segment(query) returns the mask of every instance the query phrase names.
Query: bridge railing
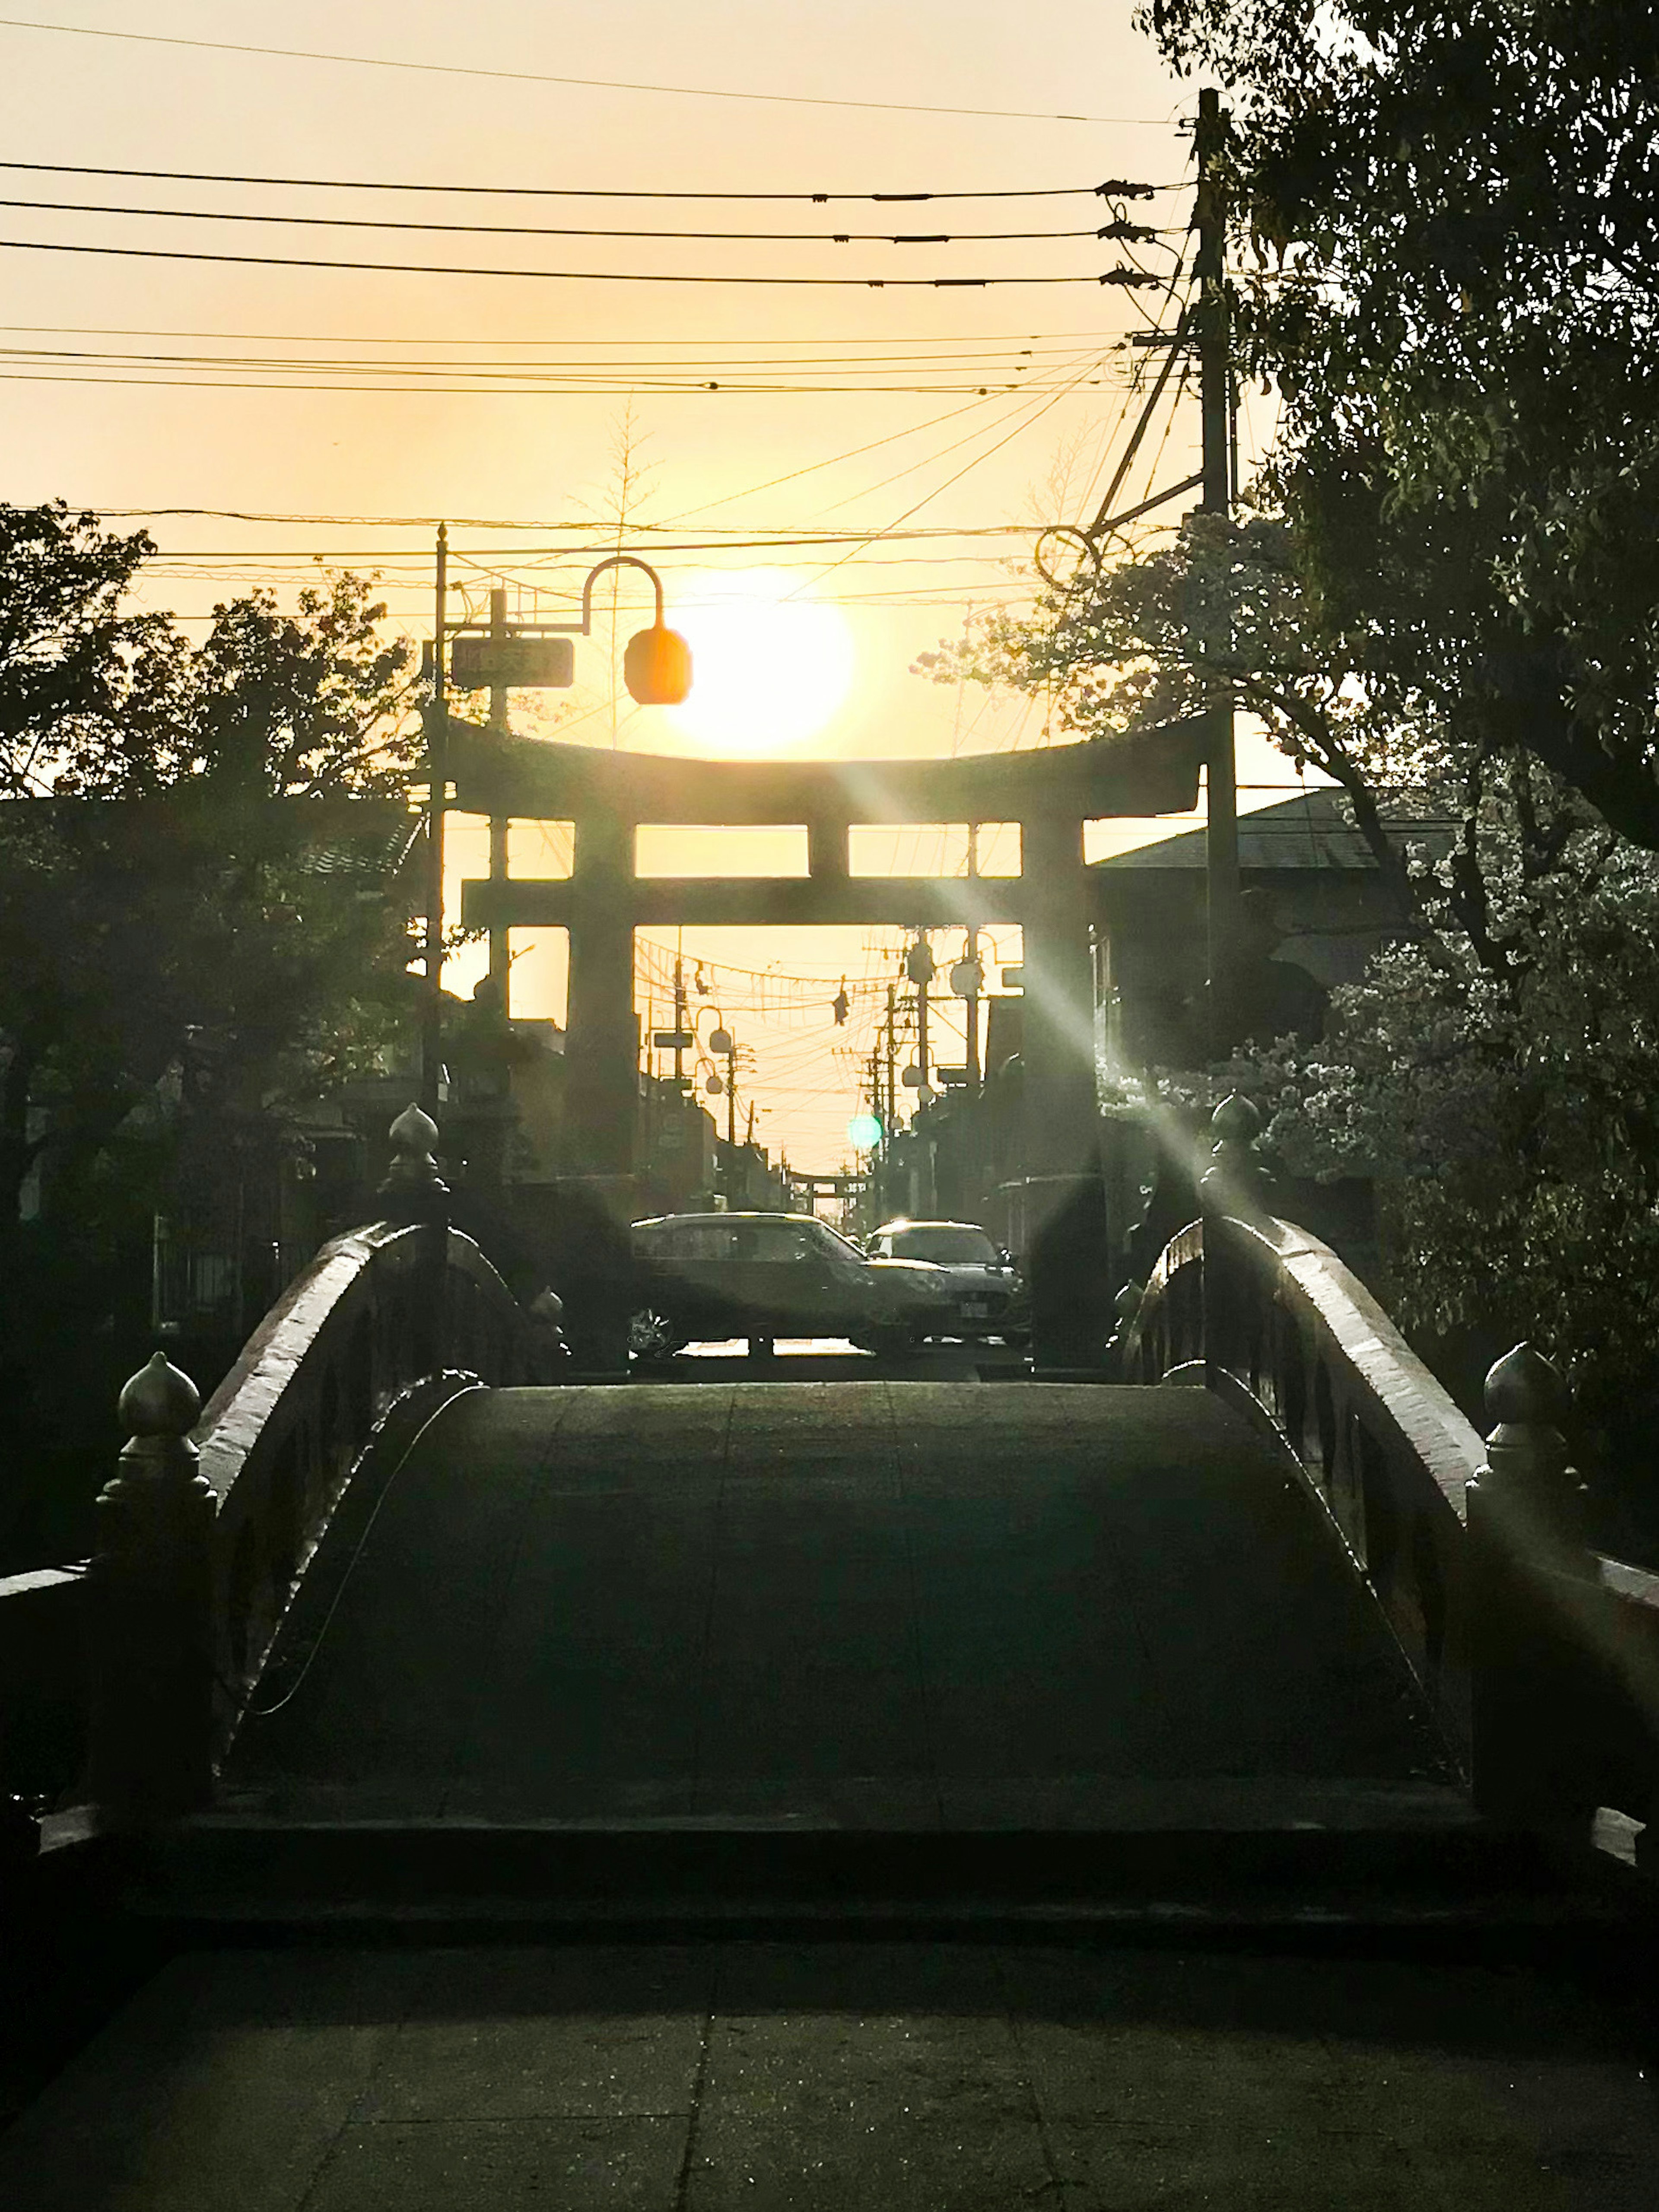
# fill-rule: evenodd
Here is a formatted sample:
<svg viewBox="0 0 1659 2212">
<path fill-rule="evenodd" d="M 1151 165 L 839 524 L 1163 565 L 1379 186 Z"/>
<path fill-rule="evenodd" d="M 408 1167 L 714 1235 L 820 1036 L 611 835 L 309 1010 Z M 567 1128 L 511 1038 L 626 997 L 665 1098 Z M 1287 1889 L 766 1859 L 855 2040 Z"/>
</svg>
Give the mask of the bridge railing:
<svg viewBox="0 0 1659 2212">
<path fill-rule="evenodd" d="M 392 1218 L 341 1236 L 325 1247 L 264 1320 L 204 1412 L 191 1382 L 158 1353 L 124 1390 L 120 1411 L 131 1437 L 97 1506 L 98 1544 L 83 1593 L 91 1668 L 90 1743 L 85 1792 L 113 1824 L 143 1823 L 205 1803 L 297 1586 L 348 1488 L 375 1463 L 381 1480 L 438 1408 L 467 1389 L 555 1379 L 558 1334 L 550 1317 L 526 1316 L 477 1244 L 447 1224 L 447 1196 L 431 1154 L 436 1127 L 413 1109 L 393 1124 L 394 1170 L 382 1194 Z"/>
<path fill-rule="evenodd" d="M 1571 1829 L 1607 1806 L 1644 1823 L 1659 1844 L 1659 1575 L 1595 1553 L 1583 1540 L 1582 1492 L 1559 1426 L 1566 1396 L 1557 1370 L 1528 1346 L 1518 1346 L 1488 1374 L 1486 1401 L 1492 1431 L 1485 1443 L 1358 1279 L 1324 1243 L 1268 1212 L 1250 1147 L 1259 1121 L 1246 1102 L 1231 1099 L 1217 1110 L 1215 1161 L 1200 1186 L 1205 1213 L 1167 1244 L 1143 1292 L 1127 1301 L 1116 1368 L 1124 1382 L 1200 1383 L 1245 1416 L 1302 1478 L 1381 1610 L 1487 1814 L 1531 1826 Z"/>
</svg>

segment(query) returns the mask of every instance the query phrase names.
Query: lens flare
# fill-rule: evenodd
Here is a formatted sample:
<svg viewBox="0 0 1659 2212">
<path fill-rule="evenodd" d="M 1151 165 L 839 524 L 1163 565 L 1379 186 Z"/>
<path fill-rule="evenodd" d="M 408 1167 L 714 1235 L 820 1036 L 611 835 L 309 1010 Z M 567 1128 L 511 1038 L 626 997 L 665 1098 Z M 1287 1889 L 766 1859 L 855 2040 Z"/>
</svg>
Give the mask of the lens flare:
<svg viewBox="0 0 1659 2212">
<path fill-rule="evenodd" d="M 831 722 L 850 690 L 856 662 L 850 631 L 838 610 L 805 597 L 789 597 L 796 584 L 780 571 L 750 570 L 712 579 L 691 599 L 676 597 L 672 620 L 691 647 L 694 674 L 690 697 L 667 713 L 674 728 L 696 742 L 723 753 L 782 753 L 820 733 Z"/>
</svg>

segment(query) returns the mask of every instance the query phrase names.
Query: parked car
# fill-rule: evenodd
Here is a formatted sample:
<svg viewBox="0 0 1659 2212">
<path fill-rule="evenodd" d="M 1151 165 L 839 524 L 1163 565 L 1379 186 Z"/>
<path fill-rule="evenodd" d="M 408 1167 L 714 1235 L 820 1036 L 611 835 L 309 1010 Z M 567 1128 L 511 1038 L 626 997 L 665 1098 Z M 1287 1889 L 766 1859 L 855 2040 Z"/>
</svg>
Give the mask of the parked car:
<svg viewBox="0 0 1659 2212">
<path fill-rule="evenodd" d="M 630 1325 L 630 1348 L 639 1358 L 664 1358 L 689 1342 L 745 1337 L 752 1357 L 769 1355 L 778 1337 L 841 1336 L 868 1350 L 890 1354 L 941 1331 L 951 1311 L 951 1286 L 939 1268 L 907 1258 L 872 1258 L 824 1223 L 809 1215 L 718 1212 L 653 1218 L 632 1224 L 636 1304 Z"/>
<path fill-rule="evenodd" d="M 978 1224 L 960 1222 L 897 1219 L 882 1225 L 867 1242 L 866 1251 L 877 1260 L 924 1261 L 943 1271 L 950 1281 L 951 1309 L 947 1325 L 938 1333 L 972 1339 L 999 1338 L 1008 1345 L 1024 1345 L 1030 1335 L 1028 1291 L 1008 1254 Z"/>
</svg>

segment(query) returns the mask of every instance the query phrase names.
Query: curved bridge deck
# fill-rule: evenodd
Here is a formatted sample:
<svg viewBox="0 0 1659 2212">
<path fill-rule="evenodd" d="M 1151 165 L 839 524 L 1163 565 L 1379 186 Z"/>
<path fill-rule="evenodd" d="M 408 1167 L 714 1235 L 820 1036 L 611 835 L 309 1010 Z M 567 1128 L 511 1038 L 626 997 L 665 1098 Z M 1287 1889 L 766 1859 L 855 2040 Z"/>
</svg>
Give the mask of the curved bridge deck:
<svg viewBox="0 0 1659 2212">
<path fill-rule="evenodd" d="M 1387 1637 L 1310 1504 L 1236 1418 L 1197 1390 L 873 1382 L 479 1391 L 454 1402 L 427 1431 L 387 1491 L 344 1582 L 325 1546 L 313 1595 L 296 1606 L 290 1652 L 256 1701 L 267 1705 L 295 1680 L 294 1651 L 316 1642 L 312 1663 L 280 1711 L 246 1723 L 225 1777 L 225 1808 L 280 1819 L 544 1821 L 791 1817 L 860 1827 L 1103 1826 L 1194 1786 L 1236 1796 L 1370 1781 L 1408 1796 L 1437 1760 Z"/>
</svg>

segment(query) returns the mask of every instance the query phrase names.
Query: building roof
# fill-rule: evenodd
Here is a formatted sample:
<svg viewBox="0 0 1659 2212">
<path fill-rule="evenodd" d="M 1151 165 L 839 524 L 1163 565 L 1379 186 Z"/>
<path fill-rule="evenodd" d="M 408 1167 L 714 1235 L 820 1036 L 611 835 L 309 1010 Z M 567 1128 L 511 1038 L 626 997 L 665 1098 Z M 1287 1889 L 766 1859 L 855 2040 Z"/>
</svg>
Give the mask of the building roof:
<svg viewBox="0 0 1659 2212">
<path fill-rule="evenodd" d="M 1345 821 L 1338 793 L 1331 787 L 1316 787 L 1271 806 L 1241 814 L 1237 821 L 1240 870 L 1371 870 L 1376 863 L 1361 836 Z M 1203 870 L 1206 865 L 1206 831 L 1200 828 L 1147 844 L 1091 865 L 1097 871 L 1119 872 L 1133 870 Z M 1445 817 L 1389 817 L 1389 830 L 1395 842 L 1420 841 L 1440 851 L 1449 844 L 1456 826 Z"/>
</svg>

